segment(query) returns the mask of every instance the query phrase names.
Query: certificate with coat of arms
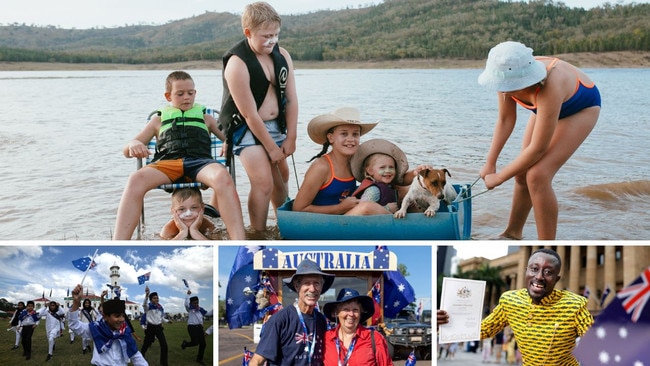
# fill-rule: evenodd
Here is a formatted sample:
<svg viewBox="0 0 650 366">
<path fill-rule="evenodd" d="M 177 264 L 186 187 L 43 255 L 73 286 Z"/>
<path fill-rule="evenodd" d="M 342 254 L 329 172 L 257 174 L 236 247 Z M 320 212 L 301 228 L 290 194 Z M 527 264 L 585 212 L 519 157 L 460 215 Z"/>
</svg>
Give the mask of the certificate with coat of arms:
<svg viewBox="0 0 650 366">
<path fill-rule="evenodd" d="M 439 343 L 446 343 L 476 341 L 480 339 L 480 332 L 486 283 L 485 281 L 463 279 L 457 278 L 450 278 L 444 277 L 442 285 L 442 294 L 439 308 L 446 311 L 449 316 L 449 323 L 440 325 L 439 330 Z"/>
</svg>

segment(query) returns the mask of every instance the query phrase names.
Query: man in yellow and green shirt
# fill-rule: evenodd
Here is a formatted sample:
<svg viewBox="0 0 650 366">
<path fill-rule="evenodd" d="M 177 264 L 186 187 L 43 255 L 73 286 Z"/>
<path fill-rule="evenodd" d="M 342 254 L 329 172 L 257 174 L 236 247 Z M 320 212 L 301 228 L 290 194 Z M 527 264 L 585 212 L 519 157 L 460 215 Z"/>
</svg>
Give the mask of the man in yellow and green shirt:
<svg viewBox="0 0 650 366">
<path fill-rule="evenodd" d="M 504 292 L 501 296 L 498 304 L 490 315 L 481 322 L 481 339 L 495 336 L 500 330 L 509 325 L 513 331 L 517 345 L 522 355 L 523 365 L 538 366 L 578 366 L 579 362 L 572 354 L 577 338 L 584 335 L 593 322 L 593 318 L 587 309 L 587 299 L 570 291 L 553 289 L 560 277 L 561 259 L 555 251 L 546 248 L 537 250 L 530 256 L 525 276 L 525 283 L 528 288 Z M 448 323 L 448 315 L 442 309 L 438 314 L 438 324 Z"/>
</svg>

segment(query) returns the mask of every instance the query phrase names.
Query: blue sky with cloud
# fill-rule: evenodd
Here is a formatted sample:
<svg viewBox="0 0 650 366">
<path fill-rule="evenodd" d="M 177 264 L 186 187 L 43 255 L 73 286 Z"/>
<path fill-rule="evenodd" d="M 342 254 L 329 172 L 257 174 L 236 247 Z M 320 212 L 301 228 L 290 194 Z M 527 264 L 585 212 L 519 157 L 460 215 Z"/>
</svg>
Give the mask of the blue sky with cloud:
<svg viewBox="0 0 650 366">
<path fill-rule="evenodd" d="M 213 308 L 214 248 L 209 246 L 121 245 L 114 242 L 90 242 L 71 245 L 67 241 L 63 246 L 57 242 L 38 243 L 30 242 L 7 242 L 0 246 L 0 297 L 14 303 L 39 298 L 43 295 L 61 303 L 69 290 L 82 280 L 84 273 L 73 266 L 72 260 L 91 255 L 98 250 L 95 260 L 97 266 L 88 272 L 83 285 L 98 296 L 110 281 L 110 266 L 119 265 L 119 282 L 122 288 L 122 298 L 139 303 L 143 302 L 145 285 L 138 285 L 137 277 L 147 272 L 151 272 L 150 281 L 145 283 L 151 290 L 159 293 L 162 303 L 168 313 L 185 312 L 183 304 L 187 290 L 182 282 L 183 278 L 187 279 L 193 294 L 200 297 L 201 306 L 208 310 Z"/>
</svg>

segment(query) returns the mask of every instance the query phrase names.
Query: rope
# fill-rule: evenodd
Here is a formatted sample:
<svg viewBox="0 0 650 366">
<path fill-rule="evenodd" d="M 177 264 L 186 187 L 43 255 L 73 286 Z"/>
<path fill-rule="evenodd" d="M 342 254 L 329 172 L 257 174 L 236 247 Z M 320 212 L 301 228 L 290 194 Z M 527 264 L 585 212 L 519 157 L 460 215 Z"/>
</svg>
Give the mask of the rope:
<svg viewBox="0 0 650 366">
<path fill-rule="evenodd" d="M 470 189 L 481 179 L 481 176 L 479 175 L 474 182 L 470 185 L 461 187 L 461 190 L 454 201 L 452 202 L 459 203 L 463 202 L 465 201 L 483 194 L 489 191 L 489 189 L 480 192 L 470 196 L 462 198 L 461 197 L 465 196 Z"/>
<path fill-rule="evenodd" d="M 297 187 L 297 190 L 301 189 L 300 188 L 300 186 L 298 178 L 297 171 L 294 158 L 294 157 L 293 153 L 291 156 L 294 173 L 295 178 Z"/>
</svg>

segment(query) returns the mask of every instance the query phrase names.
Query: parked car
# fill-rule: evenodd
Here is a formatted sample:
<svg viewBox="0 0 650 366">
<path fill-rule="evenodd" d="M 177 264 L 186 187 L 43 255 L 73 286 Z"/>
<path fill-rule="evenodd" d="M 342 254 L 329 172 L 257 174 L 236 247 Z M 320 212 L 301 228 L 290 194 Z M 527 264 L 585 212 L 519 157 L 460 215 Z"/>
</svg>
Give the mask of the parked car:
<svg viewBox="0 0 650 366">
<path fill-rule="evenodd" d="M 413 308 L 406 308 L 399 312 L 397 317 L 392 319 L 386 318 L 383 330 L 384 335 L 387 341 L 389 355 L 395 359 L 403 359 L 407 358 L 411 351 L 415 350 L 415 358 L 424 360 L 432 358 L 432 334 L 431 311 L 428 311 L 428 321 L 424 313 L 419 322 Z"/>
</svg>

